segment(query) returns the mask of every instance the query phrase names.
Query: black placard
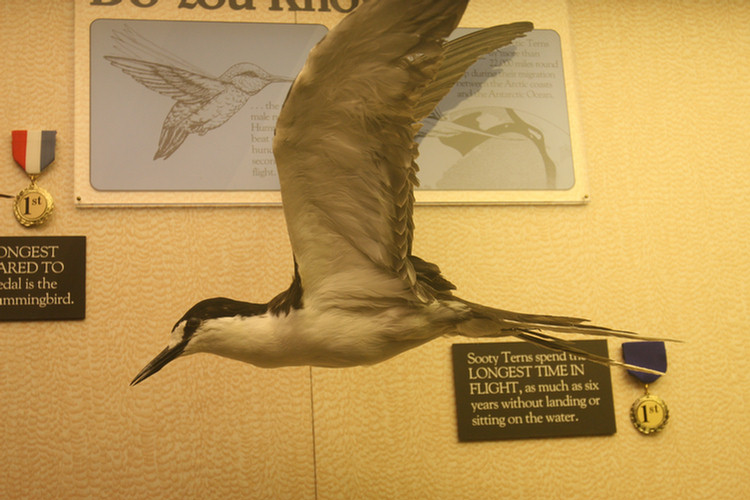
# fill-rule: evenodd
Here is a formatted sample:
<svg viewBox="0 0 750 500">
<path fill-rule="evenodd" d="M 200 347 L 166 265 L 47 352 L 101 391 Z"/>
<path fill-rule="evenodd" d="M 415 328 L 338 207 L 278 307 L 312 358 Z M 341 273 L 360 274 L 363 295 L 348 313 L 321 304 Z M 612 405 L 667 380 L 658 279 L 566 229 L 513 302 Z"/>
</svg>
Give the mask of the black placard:
<svg viewBox="0 0 750 500">
<path fill-rule="evenodd" d="M 553 351 L 525 342 L 454 344 L 452 348 L 459 441 L 469 441 L 612 434 L 616 432 L 610 372 L 609 367 L 589 362 L 567 353 Z M 602 356 L 609 356 L 605 340 L 586 340 L 573 342 L 577 347 Z"/>
<path fill-rule="evenodd" d="M 85 313 L 86 238 L 82 236 L 62 236 L 48 237 L 0 237 L 0 320 L 11 321 L 84 319 Z"/>
</svg>

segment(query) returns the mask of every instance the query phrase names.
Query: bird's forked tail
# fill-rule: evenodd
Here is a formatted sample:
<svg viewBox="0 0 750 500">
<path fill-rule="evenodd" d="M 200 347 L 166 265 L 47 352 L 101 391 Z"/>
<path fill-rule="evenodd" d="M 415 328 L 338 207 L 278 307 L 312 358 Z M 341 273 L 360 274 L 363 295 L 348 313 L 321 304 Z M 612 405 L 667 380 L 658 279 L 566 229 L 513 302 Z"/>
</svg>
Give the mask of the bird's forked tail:
<svg viewBox="0 0 750 500">
<path fill-rule="evenodd" d="M 592 353 L 578 347 L 570 340 L 557 337 L 551 333 L 576 334 L 604 337 L 615 337 L 638 340 L 660 340 L 675 341 L 670 339 L 646 337 L 630 331 L 620 330 L 588 324 L 586 319 L 559 316 L 526 314 L 493 308 L 459 299 L 471 309 L 473 317 L 458 326 L 458 333 L 470 337 L 493 337 L 512 336 L 552 350 L 567 352 L 599 364 L 619 366 L 628 369 L 657 374 L 663 373 L 652 369 L 632 365 L 603 356 Z"/>
</svg>

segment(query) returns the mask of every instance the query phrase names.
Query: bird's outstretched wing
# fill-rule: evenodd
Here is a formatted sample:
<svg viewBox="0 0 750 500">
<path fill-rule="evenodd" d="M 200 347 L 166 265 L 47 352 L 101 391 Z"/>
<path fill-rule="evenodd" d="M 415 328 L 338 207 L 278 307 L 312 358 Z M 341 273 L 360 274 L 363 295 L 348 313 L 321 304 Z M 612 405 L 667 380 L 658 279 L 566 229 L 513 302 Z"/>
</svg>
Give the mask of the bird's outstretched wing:
<svg viewBox="0 0 750 500">
<path fill-rule="evenodd" d="M 113 30 L 111 36 L 114 49 L 119 52 L 121 56 L 137 60 L 148 61 L 174 67 L 180 68 L 197 74 L 206 75 L 208 73 L 199 67 L 171 52 L 164 47 L 158 45 L 139 33 L 129 25 L 125 24 L 121 30 Z"/>
<path fill-rule="evenodd" d="M 366 294 L 416 300 L 430 300 L 419 284 L 411 260 L 413 187 L 416 182 L 415 108 L 428 84 L 434 79 L 443 60 L 445 38 L 456 26 L 469 0 L 374 0 L 363 4 L 331 30 L 312 51 L 291 89 L 278 119 L 274 147 L 288 228 L 304 289 L 320 299 L 339 290 L 342 296 L 367 298 Z"/>
<path fill-rule="evenodd" d="M 138 82 L 150 89 L 175 100 L 187 104 L 202 102 L 211 98 L 225 89 L 226 83 L 218 79 L 174 66 L 117 56 L 104 56 L 112 65 L 120 69 Z"/>
</svg>

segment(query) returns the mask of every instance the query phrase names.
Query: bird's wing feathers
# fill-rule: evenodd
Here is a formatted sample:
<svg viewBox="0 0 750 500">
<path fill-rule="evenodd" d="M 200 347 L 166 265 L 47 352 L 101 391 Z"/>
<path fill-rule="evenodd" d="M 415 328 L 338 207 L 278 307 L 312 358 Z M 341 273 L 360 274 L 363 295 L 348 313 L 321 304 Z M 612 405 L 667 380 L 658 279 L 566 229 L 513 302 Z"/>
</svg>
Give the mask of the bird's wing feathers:
<svg viewBox="0 0 750 500">
<path fill-rule="evenodd" d="M 156 44 L 138 32 L 130 26 L 126 24 L 121 31 L 113 30 L 111 37 L 113 41 L 113 47 L 125 57 L 136 60 L 147 61 L 178 68 L 202 75 L 207 74 L 204 70 L 194 65 L 190 62 L 172 53 L 165 48 Z"/>
<path fill-rule="evenodd" d="M 186 104 L 192 104 L 204 101 L 214 96 L 224 90 L 226 83 L 218 79 L 173 66 L 129 58 L 113 56 L 104 56 L 112 65 L 118 68 L 149 89 Z"/>
<path fill-rule="evenodd" d="M 365 3 L 333 29 L 311 52 L 305 65 L 292 87 L 278 119 L 274 147 L 290 237 L 305 289 L 330 290 L 336 286 L 346 288 L 345 293 L 392 285 L 391 296 L 399 296 L 399 286 L 404 294 L 422 298 L 413 264 L 409 258 L 413 231 L 413 186 L 416 182 L 414 109 L 423 91 L 438 71 L 443 55 L 443 39 L 456 27 L 468 0 L 381 0 Z"/>
<path fill-rule="evenodd" d="M 471 65 L 475 63 L 481 56 L 510 44 L 515 39 L 526 35 L 524 34 L 533 29 L 533 24 L 529 22 L 518 22 L 510 24 L 495 26 L 470 33 L 445 44 L 444 59 L 434 79 L 421 95 L 418 105 L 414 108 L 414 116 L 417 121 L 422 120 L 430 114 L 440 101 L 462 77 Z"/>
</svg>

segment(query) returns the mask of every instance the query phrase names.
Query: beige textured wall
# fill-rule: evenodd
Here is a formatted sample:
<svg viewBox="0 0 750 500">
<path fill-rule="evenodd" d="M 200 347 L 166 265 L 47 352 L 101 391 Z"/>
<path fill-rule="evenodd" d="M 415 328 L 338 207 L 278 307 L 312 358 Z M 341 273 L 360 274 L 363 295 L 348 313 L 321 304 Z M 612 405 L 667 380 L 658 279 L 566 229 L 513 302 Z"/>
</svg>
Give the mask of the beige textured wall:
<svg viewBox="0 0 750 500">
<path fill-rule="evenodd" d="M 56 196 L 58 210 L 48 225 L 29 232 L 12 219 L 10 201 L 0 201 L 0 235 L 86 235 L 88 239 L 87 320 L 80 322 L 0 323 L 0 498 L 315 498 L 593 498 L 743 498 L 750 489 L 747 357 L 750 192 L 750 3 L 743 1 L 633 1 L 571 0 L 569 7 L 576 54 L 578 84 L 592 202 L 586 207 L 437 207 L 417 209 L 416 253 L 439 264 L 467 298 L 515 309 L 588 316 L 597 321 L 649 333 L 678 336 L 688 342 L 669 346 L 669 373 L 654 387 L 670 404 L 672 418 L 664 433 L 647 439 L 630 427 L 627 409 L 642 390 L 624 373 L 612 371 L 618 434 L 604 437 L 457 444 L 449 341 L 438 341 L 375 367 L 340 370 L 297 368 L 268 371 L 206 355 L 180 360 L 138 388 L 127 387 L 131 377 L 163 346 L 170 326 L 195 299 L 218 294 L 264 300 L 289 282 L 291 258 L 280 209 L 75 209 L 73 201 L 73 2 L 6 0 L 0 1 L 0 44 L 3 48 L 0 105 L 0 192 L 17 193 L 28 181 L 12 164 L 9 139 L 12 128 L 57 128 L 57 161 L 40 182 Z M 475 0 L 468 14 L 476 25 L 506 22 L 500 1 Z"/>
</svg>

